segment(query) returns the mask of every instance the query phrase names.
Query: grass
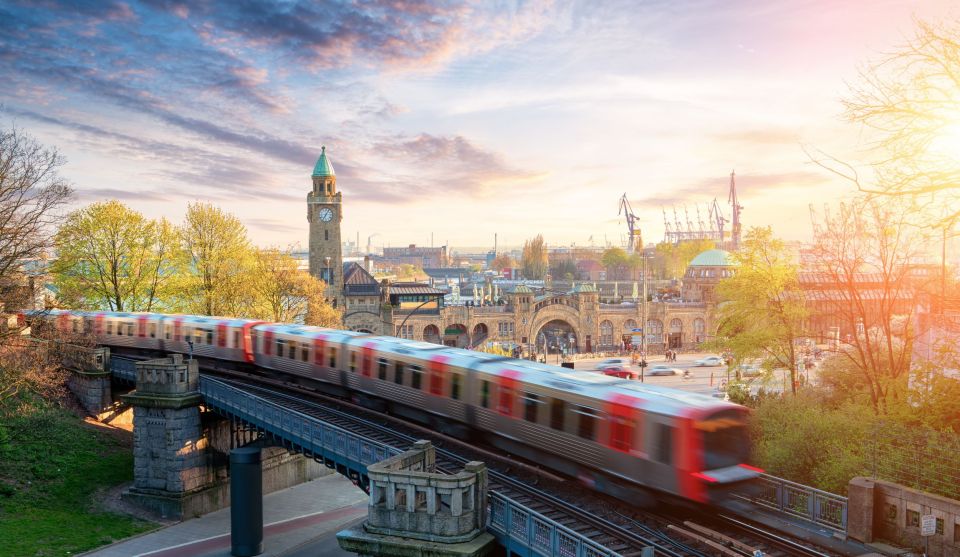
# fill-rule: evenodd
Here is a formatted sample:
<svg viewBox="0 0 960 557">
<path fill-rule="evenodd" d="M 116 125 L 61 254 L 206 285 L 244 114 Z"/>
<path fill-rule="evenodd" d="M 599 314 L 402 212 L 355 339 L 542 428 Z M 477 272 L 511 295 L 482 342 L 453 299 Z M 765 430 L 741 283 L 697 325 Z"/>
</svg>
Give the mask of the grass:
<svg viewBox="0 0 960 557">
<path fill-rule="evenodd" d="M 0 553 L 13 557 L 28 556 L 69 556 L 154 528 L 154 524 L 99 509 L 92 496 L 98 490 L 133 480 L 133 452 L 117 438 L 84 425 L 81 419 L 68 411 L 40 400 L 21 401 L 17 410 L 0 413 L 0 540 L 4 541 Z"/>
</svg>

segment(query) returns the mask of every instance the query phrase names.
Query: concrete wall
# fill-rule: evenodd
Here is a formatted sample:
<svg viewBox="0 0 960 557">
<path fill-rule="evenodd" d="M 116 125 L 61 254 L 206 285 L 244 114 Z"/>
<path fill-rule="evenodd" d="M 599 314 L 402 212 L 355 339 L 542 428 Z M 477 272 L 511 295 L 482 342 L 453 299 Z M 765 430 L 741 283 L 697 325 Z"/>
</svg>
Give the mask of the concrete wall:
<svg viewBox="0 0 960 557">
<path fill-rule="evenodd" d="M 923 550 L 926 541 L 920 534 L 920 516 L 932 514 L 939 520 L 940 532 L 927 538 L 930 557 L 960 557 L 960 502 L 935 495 L 929 494 L 888 482 L 866 478 L 853 478 L 848 489 L 848 536 L 863 542 L 885 541 L 898 545 Z"/>
</svg>

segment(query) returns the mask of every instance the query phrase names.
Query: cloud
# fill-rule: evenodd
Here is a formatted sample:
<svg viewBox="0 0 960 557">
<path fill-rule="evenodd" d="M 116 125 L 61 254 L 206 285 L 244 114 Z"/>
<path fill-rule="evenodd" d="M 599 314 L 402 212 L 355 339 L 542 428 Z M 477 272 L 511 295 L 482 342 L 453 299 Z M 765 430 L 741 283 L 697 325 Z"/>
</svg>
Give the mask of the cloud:
<svg viewBox="0 0 960 557">
<path fill-rule="evenodd" d="M 304 216 L 303 226 L 294 226 L 274 219 L 256 218 L 245 218 L 244 223 L 253 227 L 271 232 L 285 233 L 303 233 L 306 228 L 306 219 Z"/>
<path fill-rule="evenodd" d="M 771 145 L 777 147 L 784 145 L 798 145 L 800 141 L 799 134 L 796 130 L 785 128 L 763 128 L 718 134 L 714 134 L 714 138 L 719 141 L 752 145 Z"/>
<path fill-rule="evenodd" d="M 167 191 L 160 192 L 156 191 L 130 190 L 125 190 L 110 188 L 95 188 L 91 189 L 79 188 L 75 192 L 79 200 L 92 202 L 106 200 L 133 201 L 151 201 L 162 202 L 171 200 L 171 192 Z"/>
<path fill-rule="evenodd" d="M 805 171 L 793 171 L 778 173 L 736 174 L 735 179 L 739 198 L 769 194 L 773 192 L 795 189 L 803 189 L 815 187 L 830 183 L 829 179 L 820 173 Z M 729 174 L 725 177 L 707 178 L 688 185 L 671 189 L 667 191 L 643 198 L 639 203 L 666 207 L 690 205 L 691 209 L 696 205 L 711 203 L 713 198 L 717 198 L 724 210 L 728 210 L 726 203 L 729 190 Z"/>
</svg>

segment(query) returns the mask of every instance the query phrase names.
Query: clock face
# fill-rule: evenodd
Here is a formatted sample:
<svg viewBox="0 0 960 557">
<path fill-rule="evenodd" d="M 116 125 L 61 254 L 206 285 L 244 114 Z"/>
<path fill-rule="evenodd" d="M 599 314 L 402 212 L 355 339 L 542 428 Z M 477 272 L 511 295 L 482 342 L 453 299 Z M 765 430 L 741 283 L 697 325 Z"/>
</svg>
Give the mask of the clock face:
<svg viewBox="0 0 960 557">
<path fill-rule="evenodd" d="M 318 214 L 319 218 L 324 222 L 328 222 L 333 218 L 333 213 L 331 209 L 327 208 L 321 208 Z"/>
</svg>

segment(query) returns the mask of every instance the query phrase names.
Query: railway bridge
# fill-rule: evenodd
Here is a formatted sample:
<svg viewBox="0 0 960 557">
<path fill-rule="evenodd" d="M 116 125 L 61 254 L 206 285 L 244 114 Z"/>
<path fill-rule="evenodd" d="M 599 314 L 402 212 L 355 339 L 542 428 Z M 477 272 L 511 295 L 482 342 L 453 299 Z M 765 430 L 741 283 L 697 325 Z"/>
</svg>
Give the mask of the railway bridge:
<svg viewBox="0 0 960 557">
<path fill-rule="evenodd" d="M 134 429 L 135 483 L 127 496 L 172 516 L 190 516 L 228 505 L 229 475 L 226 456 L 233 449 L 252 445 L 265 447 L 264 490 L 277 489 L 308 479 L 326 466 L 347 477 L 371 496 L 371 507 L 384 501 L 371 479 L 370 466 L 395 457 L 414 444 L 415 438 L 398 434 L 386 435 L 339 419 L 334 412 L 260 385 L 201 374 L 196 360 L 184 360 L 181 355 L 146 361 L 111 355 L 108 348 L 96 348 L 81 362 L 74 362 L 70 386 L 92 414 L 118 406 L 111 398 L 111 382 L 135 386 L 133 391 L 119 396 L 120 403 L 132 406 Z M 539 507 L 550 497 L 512 496 L 492 484 L 488 493 L 489 509 L 485 516 L 487 531 L 504 547 L 519 555 L 616 555 L 638 552 L 644 547 L 664 548 L 666 541 L 652 534 L 631 534 L 629 541 L 606 534 L 602 542 L 596 539 L 602 528 L 593 523 L 569 528 L 570 515 L 553 518 Z M 766 512 L 806 524 L 828 538 L 847 538 L 847 499 L 766 475 L 764 493 L 743 504 L 753 505 L 757 513 Z M 864 519 L 862 507 L 852 519 L 851 535 L 862 535 Z M 450 511 L 451 502 L 440 498 L 441 506 Z M 462 498 L 456 508 L 464 510 Z"/>
</svg>

